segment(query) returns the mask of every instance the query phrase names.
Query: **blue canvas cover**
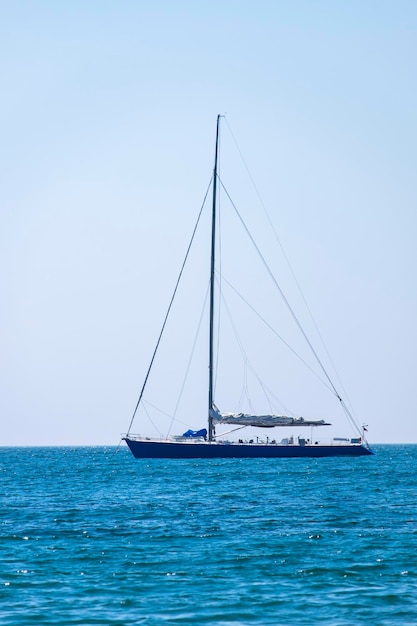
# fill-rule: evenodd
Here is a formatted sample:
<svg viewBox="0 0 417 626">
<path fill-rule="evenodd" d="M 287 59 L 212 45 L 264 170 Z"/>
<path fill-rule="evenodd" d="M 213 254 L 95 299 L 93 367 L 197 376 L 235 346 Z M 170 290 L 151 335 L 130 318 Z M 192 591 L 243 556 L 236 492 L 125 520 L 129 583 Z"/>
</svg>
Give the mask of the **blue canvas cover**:
<svg viewBox="0 0 417 626">
<path fill-rule="evenodd" d="M 181 436 L 186 437 L 193 438 L 202 437 L 206 440 L 207 434 L 207 429 L 204 428 L 197 431 L 195 431 L 191 429 L 188 430 Z"/>
</svg>

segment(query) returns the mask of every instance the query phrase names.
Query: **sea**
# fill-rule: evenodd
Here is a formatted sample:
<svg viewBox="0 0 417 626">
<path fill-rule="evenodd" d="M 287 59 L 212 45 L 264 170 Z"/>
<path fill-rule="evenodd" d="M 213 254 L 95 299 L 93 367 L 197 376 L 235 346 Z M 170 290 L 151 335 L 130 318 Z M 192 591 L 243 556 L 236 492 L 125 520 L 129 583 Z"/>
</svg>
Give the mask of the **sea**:
<svg viewBox="0 0 417 626">
<path fill-rule="evenodd" d="M 135 460 L 123 443 L 120 447 L 86 447 L 0 448 L 0 625 L 153 625 L 168 624 L 259 625 L 413 625 L 417 624 L 417 445 L 377 445 L 373 457 L 317 459 Z"/>
</svg>

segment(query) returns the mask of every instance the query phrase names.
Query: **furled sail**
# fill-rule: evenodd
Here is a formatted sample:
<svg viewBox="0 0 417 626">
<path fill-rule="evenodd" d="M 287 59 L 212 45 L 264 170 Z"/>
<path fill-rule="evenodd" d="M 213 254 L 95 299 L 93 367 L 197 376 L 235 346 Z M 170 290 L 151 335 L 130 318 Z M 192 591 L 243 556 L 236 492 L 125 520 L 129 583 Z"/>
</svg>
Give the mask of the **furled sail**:
<svg viewBox="0 0 417 626">
<path fill-rule="evenodd" d="M 231 424 L 245 426 L 262 427 L 267 428 L 289 426 L 320 426 L 331 425 L 324 420 L 306 420 L 302 417 L 297 417 L 274 415 L 256 415 L 240 413 L 221 413 L 213 408 L 210 413 L 212 419 L 214 424 Z"/>
</svg>

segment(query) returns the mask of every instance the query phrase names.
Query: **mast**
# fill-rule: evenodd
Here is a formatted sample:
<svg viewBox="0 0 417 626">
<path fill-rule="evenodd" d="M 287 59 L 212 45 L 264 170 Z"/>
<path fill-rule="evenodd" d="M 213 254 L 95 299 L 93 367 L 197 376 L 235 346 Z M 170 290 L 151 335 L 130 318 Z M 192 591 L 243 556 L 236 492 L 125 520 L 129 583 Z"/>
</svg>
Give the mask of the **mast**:
<svg viewBox="0 0 417 626">
<path fill-rule="evenodd" d="M 218 151 L 219 137 L 220 115 L 217 116 L 215 155 L 213 175 L 213 191 L 212 214 L 211 245 L 211 259 L 210 282 L 210 299 L 209 322 L 209 382 L 208 405 L 208 435 L 209 441 L 213 441 L 213 420 L 211 414 L 213 406 L 213 360 L 214 356 L 213 352 L 214 332 L 214 284 L 215 262 L 215 246 L 216 224 L 216 204 L 217 182 L 217 173 Z"/>
</svg>

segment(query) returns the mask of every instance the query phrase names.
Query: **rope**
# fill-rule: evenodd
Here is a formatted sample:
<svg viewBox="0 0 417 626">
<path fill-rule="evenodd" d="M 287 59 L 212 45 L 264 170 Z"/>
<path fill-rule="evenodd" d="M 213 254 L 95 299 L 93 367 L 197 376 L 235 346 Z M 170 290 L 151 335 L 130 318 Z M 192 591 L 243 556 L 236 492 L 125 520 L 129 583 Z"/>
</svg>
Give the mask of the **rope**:
<svg viewBox="0 0 417 626">
<path fill-rule="evenodd" d="M 243 394 L 249 403 L 251 403 L 247 381 L 247 371 L 248 367 L 254 376 L 263 392 L 266 399 L 270 407 L 271 413 L 273 412 L 272 404 L 270 399 L 270 395 L 273 395 L 285 412 L 294 415 L 274 393 L 264 384 L 247 355 L 242 342 L 240 338 L 235 324 L 223 293 L 222 291 L 221 298 L 229 319 L 236 341 L 241 353 L 245 367 L 244 378 L 244 386 L 238 403 L 243 403 Z M 242 298 L 242 299 L 252 311 L 260 317 L 260 318 L 273 333 L 277 334 L 274 330 L 241 295 L 229 282 L 224 276 L 223 279 L 238 296 Z M 286 343 L 282 338 L 277 335 L 280 339 Z M 291 346 L 287 345 L 290 350 L 292 350 Z M 308 367 L 309 367 L 303 360 L 302 362 Z M 252 412 L 255 412 L 252 407 Z"/>
<path fill-rule="evenodd" d="M 200 334 L 201 325 L 206 307 L 209 291 L 209 285 L 208 285 L 198 324 L 193 343 L 191 352 L 186 369 L 183 381 L 176 404 L 173 414 L 172 414 L 167 436 L 169 436 L 174 422 L 176 419 L 177 412 L 181 401 L 185 386 L 188 376 L 191 365 L 193 359 L 198 338 Z"/>
<path fill-rule="evenodd" d="M 245 231 L 275 286 L 279 292 L 293 319 L 313 354 L 324 375 L 327 379 L 334 394 L 340 402 L 346 414 L 350 419 L 352 424 L 360 434 L 362 432 L 337 390 L 310 340 L 301 325 L 297 317 L 275 277 L 261 252 L 238 210 L 231 197 L 221 180 L 219 178 L 219 181 Z"/>
<path fill-rule="evenodd" d="M 211 178 L 210 182 L 206 191 L 202 205 L 200 209 L 196 223 L 186 253 L 171 299 L 157 342 L 156 346 L 153 353 L 150 364 L 147 371 L 143 385 L 140 392 L 139 397 L 132 416 L 127 433 L 128 436 L 132 427 L 138 408 L 141 402 L 146 385 L 158 350 L 165 328 L 178 288 L 189 254 L 197 229 L 202 213 L 213 179 Z"/>
<path fill-rule="evenodd" d="M 225 120 L 234 143 L 253 187 L 260 203 L 266 216 L 267 220 L 281 251 L 306 308 L 312 322 L 322 345 L 324 349 L 341 388 L 351 407 L 352 414 L 354 413 L 352 405 L 349 399 L 333 360 L 311 310 L 288 257 L 268 212 L 264 202 L 256 185 L 245 159 L 231 128 L 226 115 Z M 357 422 L 346 407 L 347 414 L 353 421 L 355 428 L 359 430 Z M 338 398 L 340 396 L 336 393 Z"/>
<path fill-rule="evenodd" d="M 236 294 L 245 304 L 271 331 L 300 361 L 329 391 L 333 391 L 333 390 L 301 356 L 292 347 L 265 319 L 244 297 L 241 293 L 237 291 L 235 287 L 223 276 L 223 280 Z"/>
</svg>

